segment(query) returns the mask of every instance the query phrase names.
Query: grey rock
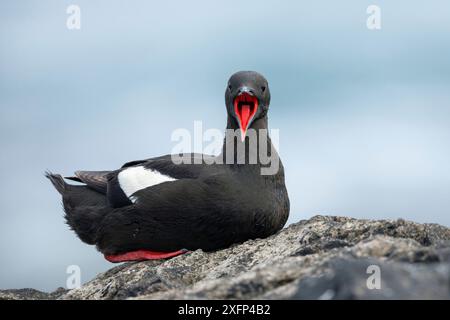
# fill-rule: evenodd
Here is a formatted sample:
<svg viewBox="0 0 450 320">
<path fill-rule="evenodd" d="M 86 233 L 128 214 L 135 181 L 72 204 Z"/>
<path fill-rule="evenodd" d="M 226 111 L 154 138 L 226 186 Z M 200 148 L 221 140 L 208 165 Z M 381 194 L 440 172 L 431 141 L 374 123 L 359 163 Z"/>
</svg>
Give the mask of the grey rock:
<svg viewBox="0 0 450 320">
<path fill-rule="evenodd" d="M 59 288 L 52 293 L 48 293 L 33 289 L 29 288 L 23 288 L 25 289 L 20 289 L 0 290 L 0 300 L 52 300 L 57 299 L 67 292 L 67 290 L 63 288 Z"/>
<path fill-rule="evenodd" d="M 80 288 L 56 294 L 35 293 L 31 294 L 19 294 L 17 290 L 0 291 L 0 298 L 37 299 L 450 299 L 450 229 L 436 224 L 420 224 L 403 220 L 383 220 L 377 221 L 327 216 L 316 216 L 291 225 L 269 238 L 252 240 L 219 251 L 206 253 L 199 250 L 167 260 L 150 261 L 122 264 L 98 276 Z M 367 285 L 372 274 L 368 272 L 368 266 L 376 266 L 380 272 L 380 289 Z"/>
</svg>

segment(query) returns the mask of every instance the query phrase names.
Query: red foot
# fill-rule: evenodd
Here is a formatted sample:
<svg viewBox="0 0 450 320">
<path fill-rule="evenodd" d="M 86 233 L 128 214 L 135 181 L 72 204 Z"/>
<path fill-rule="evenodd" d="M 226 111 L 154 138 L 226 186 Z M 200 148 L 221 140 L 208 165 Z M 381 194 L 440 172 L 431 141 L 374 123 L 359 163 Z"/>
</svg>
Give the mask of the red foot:
<svg viewBox="0 0 450 320">
<path fill-rule="evenodd" d="M 161 259 L 165 259 L 177 256 L 189 251 L 185 249 L 184 249 L 173 252 L 162 252 L 143 250 L 139 250 L 116 255 L 104 255 L 105 259 L 109 261 L 114 263 L 130 261 L 154 260 Z"/>
</svg>

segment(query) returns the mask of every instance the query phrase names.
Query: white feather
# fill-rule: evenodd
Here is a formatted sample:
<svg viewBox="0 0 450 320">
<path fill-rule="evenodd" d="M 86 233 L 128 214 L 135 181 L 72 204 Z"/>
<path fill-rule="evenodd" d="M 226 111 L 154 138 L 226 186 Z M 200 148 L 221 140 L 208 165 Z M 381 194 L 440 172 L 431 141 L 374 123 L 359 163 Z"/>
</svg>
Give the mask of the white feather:
<svg viewBox="0 0 450 320">
<path fill-rule="evenodd" d="M 118 175 L 118 181 L 121 188 L 127 196 L 133 202 L 137 201 L 136 197 L 131 197 L 134 193 L 142 189 L 159 184 L 164 182 L 177 180 L 176 179 L 166 175 L 162 174 L 156 170 L 148 169 L 142 166 L 128 168 L 122 171 Z"/>
</svg>

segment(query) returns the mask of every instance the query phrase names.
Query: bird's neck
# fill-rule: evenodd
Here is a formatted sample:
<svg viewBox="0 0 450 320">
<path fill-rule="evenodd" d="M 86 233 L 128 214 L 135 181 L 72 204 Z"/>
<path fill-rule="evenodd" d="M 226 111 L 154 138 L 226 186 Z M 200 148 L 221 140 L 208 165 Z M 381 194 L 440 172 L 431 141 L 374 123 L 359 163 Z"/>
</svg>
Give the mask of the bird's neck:
<svg viewBox="0 0 450 320">
<path fill-rule="evenodd" d="M 265 156 L 270 157 L 276 151 L 271 142 L 268 132 L 268 121 L 267 116 L 256 119 L 248 129 L 244 142 L 240 138 L 239 127 L 236 121 L 228 115 L 227 127 L 221 157 L 222 155 L 225 163 L 231 165 L 241 165 L 252 164 L 261 165 L 265 161 L 261 158 Z"/>
</svg>

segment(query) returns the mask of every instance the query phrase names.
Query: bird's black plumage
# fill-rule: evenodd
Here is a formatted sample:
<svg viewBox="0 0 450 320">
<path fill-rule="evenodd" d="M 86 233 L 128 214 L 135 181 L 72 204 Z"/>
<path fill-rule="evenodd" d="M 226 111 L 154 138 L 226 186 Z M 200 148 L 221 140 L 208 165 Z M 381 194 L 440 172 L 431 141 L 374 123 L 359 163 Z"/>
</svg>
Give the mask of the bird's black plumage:
<svg viewBox="0 0 450 320">
<path fill-rule="evenodd" d="M 175 164 L 170 155 L 127 163 L 119 169 L 110 171 L 78 171 L 69 179 L 84 183 L 84 185 L 69 185 L 61 175 L 46 173 L 62 197 L 67 222 L 81 240 L 89 244 L 95 244 L 102 253 L 109 255 L 144 249 L 158 251 L 174 251 L 183 248 L 213 250 L 250 239 L 267 237 L 281 229 L 287 220 L 289 212 L 289 201 L 284 180 L 284 170 L 280 160 L 278 172 L 271 175 L 261 175 L 261 168 L 268 166 L 257 157 L 256 163 L 239 163 L 237 152 L 239 146 L 244 148 L 246 161 L 251 150 L 248 137 L 242 141 L 238 138 L 226 139 L 220 156 L 223 161 L 227 152 L 232 155 L 233 163 L 210 164 L 213 157 L 190 153 L 189 158 L 200 158 L 201 162 L 192 160 L 190 164 Z M 267 134 L 267 113 L 270 101 L 270 94 L 268 84 L 264 77 L 255 72 L 246 71 L 234 74 L 229 80 L 225 95 L 228 116 L 227 129 L 240 130 L 244 122 L 239 113 L 247 113 L 248 127 L 263 135 L 263 139 L 257 138 L 257 151 L 264 144 L 270 154 L 277 154 Z M 130 190 L 144 179 L 150 179 L 159 182 L 129 194 Z M 236 97 L 243 94 L 253 102 L 237 102 Z"/>
</svg>

